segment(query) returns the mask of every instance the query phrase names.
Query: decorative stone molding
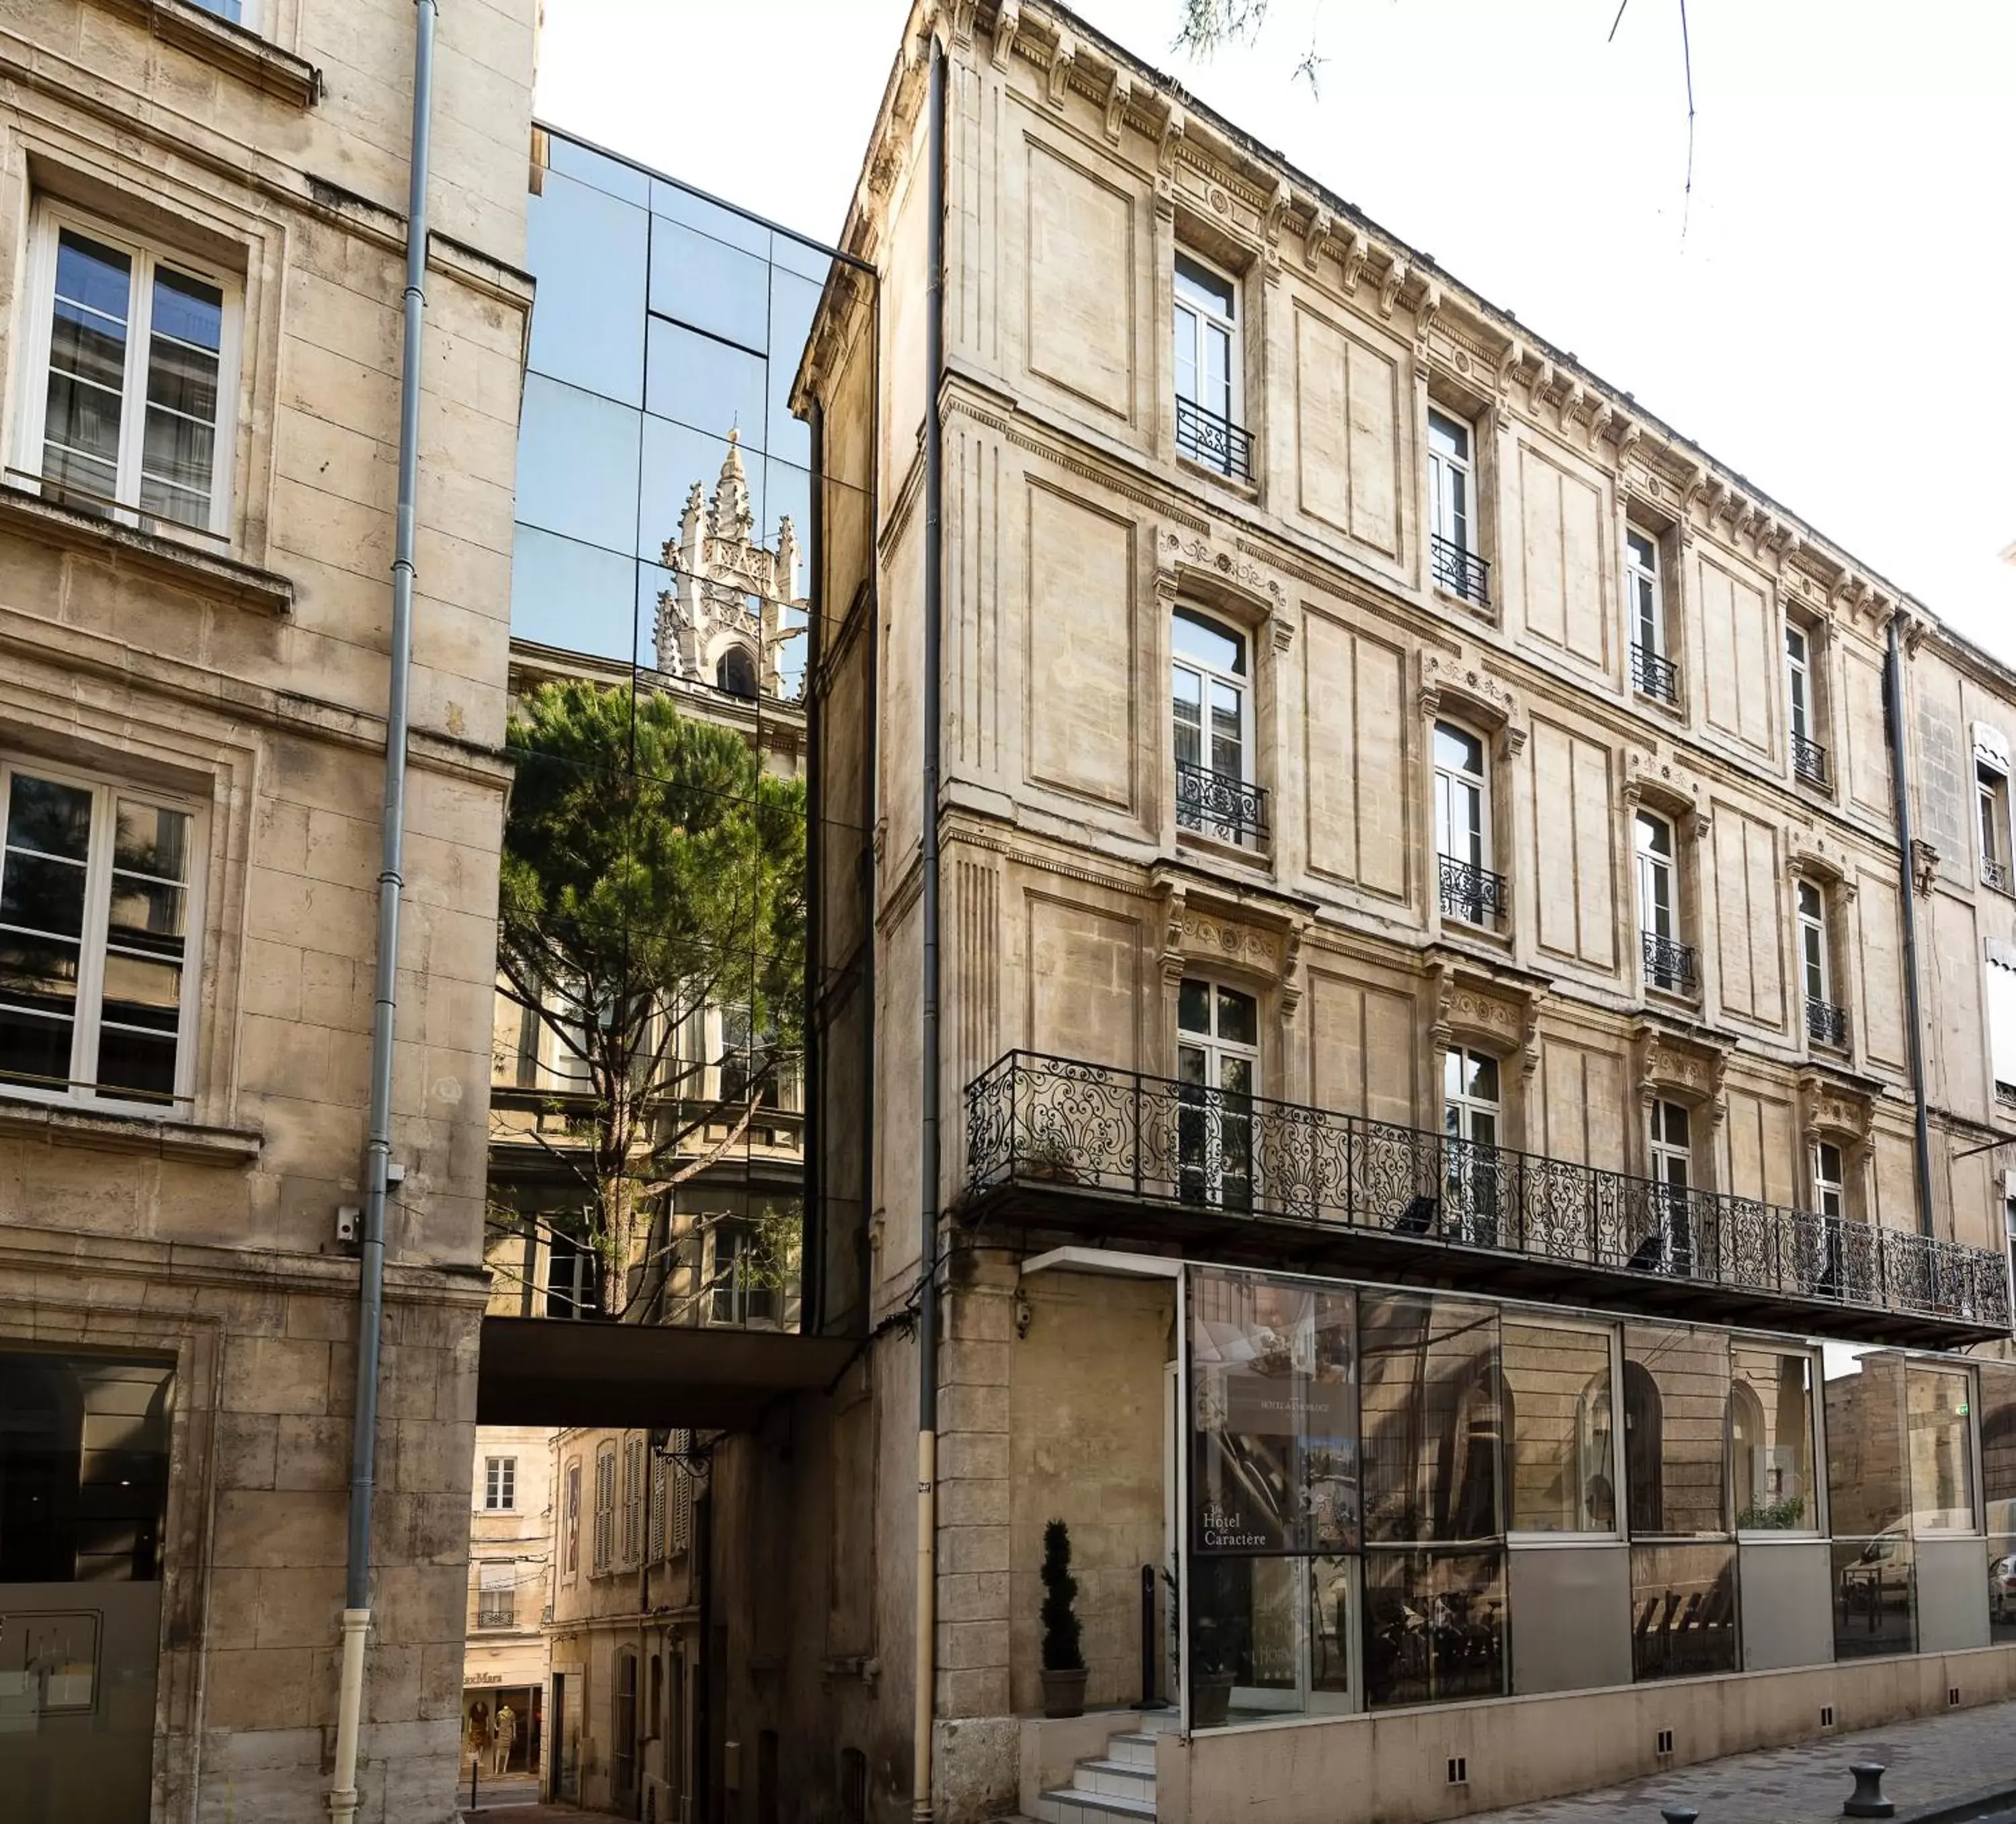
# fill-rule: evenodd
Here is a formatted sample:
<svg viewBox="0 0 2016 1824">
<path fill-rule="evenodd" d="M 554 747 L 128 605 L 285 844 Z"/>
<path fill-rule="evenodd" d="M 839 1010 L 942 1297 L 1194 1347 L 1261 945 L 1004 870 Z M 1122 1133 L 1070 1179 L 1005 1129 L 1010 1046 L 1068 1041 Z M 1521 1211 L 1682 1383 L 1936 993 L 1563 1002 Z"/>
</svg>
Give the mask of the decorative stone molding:
<svg viewBox="0 0 2016 1824">
<path fill-rule="evenodd" d="M 1318 269 L 1321 255 L 1331 243 L 1337 230 L 1334 218 L 1328 209 L 1319 206 L 1315 209 L 1305 236 L 1304 260 L 1305 266 L 1312 273 Z"/>
<path fill-rule="evenodd" d="M 1280 994 L 1282 1017 L 1293 1017 L 1302 994 L 1301 951 L 1309 921 L 1307 914 L 1290 911 L 1273 918 L 1255 908 L 1214 903 L 1208 896 L 1199 899 L 1193 882 L 1168 878 L 1161 882 L 1164 900 L 1162 975 L 1172 991 L 1184 975 L 1203 964 L 1232 968 L 1267 981 Z"/>
<path fill-rule="evenodd" d="M 1712 1124 L 1719 1126 L 1724 1116 L 1723 1090 L 1730 1054 L 1728 1041 L 1695 1036 L 1683 1036 L 1647 1019 L 1635 1026 L 1633 1036 L 1636 1098 L 1643 1108 L 1659 1099 L 1676 1100 L 1708 1111 Z"/>
<path fill-rule="evenodd" d="M 1852 901 L 1859 887 L 1852 871 L 1853 860 L 1840 844 L 1819 830 L 1802 831 L 1795 829 L 1787 833 L 1787 874 L 1795 881 L 1805 880 Z"/>
<path fill-rule="evenodd" d="M 1813 1068 L 1802 1071 L 1797 1080 L 1798 1103 L 1801 1126 L 1809 1144 L 1821 1140 L 1841 1146 L 1844 1151 L 1859 1157 L 1873 1146 L 1874 1097 L 1869 1090 Z"/>
<path fill-rule="evenodd" d="M 1440 287 L 1432 280 L 1426 282 L 1422 296 L 1414 306 L 1416 321 L 1416 337 L 1418 350 L 1425 355 L 1429 338 L 1442 306 L 1442 295 Z"/>
<path fill-rule="evenodd" d="M 1417 708 L 1423 719 L 1432 720 L 1447 707 L 1481 723 L 1501 736 L 1501 759 L 1510 759 L 1523 751 L 1528 734 L 1515 693 L 1473 659 L 1466 648 L 1452 654 L 1425 648 L 1420 651 Z"/>
<path fill-rule="evenodd" d="M 996 0 L 992 55 L 993 64 L 998 68 L 1005 67 L 1011 55 L 1019 27 L 1022 0 Z"/>
<path fill-rule="evenodd" d="M 1686 821 L 1691 834 L 1697 839 L 1706 838 L 1712 827 L 1712 817 L 1706 790 L 1700 780 L 1675 762 L 1636 748 L 1626 748 L 1620 793 L 1628 809 L 1634 809 L 1640 804 Z"/>
<path fill-rule="evenodd" d="M 1359 229 L 1353 228 L 1349 230 L 1342 261 L 1341 283 L 1345 294 L 1348 297 L 1355 295 L 1371 250 L 1368 238 Z"/>
<path fill-rule="evenodd" d="M 1912 844 L 1912 875 L 1915 890 L 1921 897 L 1930 897 L 1937 881 L 1941 858 L 1940 853 L 1935 846 L 1922 838 L 1913 838 Z"/>
<path fill-rule="evenodd" d="M 1132 82 L 1129 73 L 1116 64 L 1106 100 L 1104 124 L 1105 136 L 1110 143 L 1118 145 L 1125 116 L 1132 99 Z"/>
<path fill-rule="evenodd" d="M 1432 1012 L 1429 1035 L 1438 1054 L 1456 1043 L 1469 1045 L 1509 1061 L 1516 1058 L 1522 1080 L 1530 1080 L 1539 1068 L 1539 1011 L 1548 991 L 1543 985 L 1485 971 L 1465 959 L 1446 953 L 1431 955 L 1427 964 Z"/>
<path fill-rule="evenodd" d="M 1047 75 L 1047 99 L 1052 108 L 1060 109 L 1064 106 L 1072 68 L 1077 59 L 1078 43 L 1069 33 L 1060 29 L 1051 51 Z"/>
<path fill-rule="evenodd" d="M 1391 319 L 1401 290 L 1409 276 L 1409 263 L 1403 255 L 1389 253 L 1388 269 L 1381 283 L 1378 297 L 1378 307 L 1382 318 Z"/>
<path fill-rule="evenodd" d="M 1199 533 L 1182 533 L 1165 525 L 1157 535 L 1154 586 L 1158 598 L 1172 601 L 1179 593 L 1191 591 L 1222 600 L 1228 592 L 1244 598 L 1250 607 L 1274 616 L 1285 613 L 1288 595 L 1281 579 L 1238 550 L 1225 546 Z"/>
</svg>

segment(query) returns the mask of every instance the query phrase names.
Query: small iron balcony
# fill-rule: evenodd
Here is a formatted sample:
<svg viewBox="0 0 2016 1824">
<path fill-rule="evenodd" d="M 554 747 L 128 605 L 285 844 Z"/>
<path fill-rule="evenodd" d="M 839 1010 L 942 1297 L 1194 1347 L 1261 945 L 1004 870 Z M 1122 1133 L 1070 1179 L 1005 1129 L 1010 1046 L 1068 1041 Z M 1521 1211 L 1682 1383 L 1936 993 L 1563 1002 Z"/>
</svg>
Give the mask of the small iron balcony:
<svg viewBox="0 0 2016 1824">
<path fill-rule="evenodd" d="M 964 1223 L 1003 1222 L 1177 1243 L 1201 1259 L 1229 1245 L 1247 1254 L 1276 1243 L 1298 1271 L 1383 1276 L 1408 1266 L 1445 1280 L 1503 1290 L 1509 1271 L 1547 1296 L 1586 1303 L 1593 1285 L 1628 1309 L 1722 1310 L 1723 1321 L 1810 1325 L 1822 1333 L 1954 1342 L 2009 1332 L 2011 1288 L 2006 1258 L 1996 1251 L 1622 1173 L 1316 1107 L 1243 1095 L 1071 1058 L 1015 1051 L 967 1084 Z"/>
<path fill-rule="evenodd" d="M 1266 793 L 1259 785 L 1180 759 L 1175 761 L 1178 827 L 1242 845 L 1265 836 L 1268 826 Z"/>
<path fill-rule="evenodd" d="M 1503 876 L 1456 857 L 1444 855 L 1438 856 L 1440 907 L 1443 917 L 1456 918 L 1478 926 L 1493 926 L 1506 909 L 1506 882 Z"/>
<path fill-rule="evenodd" d="M 1845 1049 L 1848 1044 L 1848 1015 L 1845 1007 L 1809 997 L 1805 1002 L 1806 1026 L 1809 1036 L 1813 1041 L 1838 1049 Z"/>
<path fill-rule="evenodd" d="M 1801 781 L 1825 790 L 1828 784 L 1828 759 L 1827 749 L 1820 744 L 1795 734 L 1791 737 L 1791 755 L 1795 776 Z"/>
<path fill-rule="evenodd" d="M 1642 645 L 1634 643 L 1630 649 L 1633 688 L 1640 694 L 1675 705 L 1678 701 L 1678 669 L 1672 661 Z"/>
<path fill-rule="evenodd" d="M 1471 552 L 1438 534 L 1431 538 L 1431 573 L 1436 586 L 1471 603 L 1480 608 L 1489 608 L 1488 563 Z"/>
<path fill-rule="evenodd" d="M 1982 863 L 1981 873 L 1983 883 L 2000 892 L 2008 892 L 2011 889 L 2010 869 L 2007 863 L 1992 859 L 1984 858 Z"/>
<path fill-rule="evenodd" d="M 1198 463 L 1237 481 L 1250 483 L 1252 478 L 1251 437 L 1247 431 L 1179 394 L 1176 399 L 1176 442 L 1180 452 Z"/>
<path fill-rule="evenodd" d="M 1647 930 L 1641 932 L 1644 975 L 1648 986 L 1670 993 L 1691 995 L 1697 990 L 1696 960 L 1694 946 Z"/>
</svg>

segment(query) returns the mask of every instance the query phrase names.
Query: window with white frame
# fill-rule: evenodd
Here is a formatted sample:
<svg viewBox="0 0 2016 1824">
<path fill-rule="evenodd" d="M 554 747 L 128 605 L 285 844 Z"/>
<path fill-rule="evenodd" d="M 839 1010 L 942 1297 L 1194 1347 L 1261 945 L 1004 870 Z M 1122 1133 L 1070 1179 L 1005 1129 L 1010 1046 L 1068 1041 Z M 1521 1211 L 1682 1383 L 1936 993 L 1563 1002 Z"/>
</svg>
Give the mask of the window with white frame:
<svg viewBox="0 0 2016 1824">
<path fill-rule="evenodd" d="M 237 287 L 224 273 L 46 204 L 37 214 L 28 365 L 15 467 L 48 497 L 139 524 L 173 524 L 222 537 L 228 528 L 229 477 L 240 311 Z"/>
<path fill-rule="evenodd" d="M 188 1059 L 196 1002 L 189 935 L 198 925 L 196 858 L 203 831 L 199 809 L 149 791 L 28 764 L 0 763 L 0 1084 L 31 1095 L 166 1110 L 187 1099 Z"/>
<path fill-rule="evenodd" d="M 513 1563 L 483 1563 L 478 1564 L 479 1601 L 477 1626 L 487 1629 L 506 1629 L 516 1626 L 516 1598 L 517 1568 Z"/>
<path fill-rule="evenodd" d="M 1636 864 L 1639 918 L 1645 980 L 1649 986 L 1671 993 L 1691 993 L 1695 984 L 1692 948 L 1682 942 L 1676 838 L 1672 821 L 1655 812 L 1641 809 L 1634 815 L 1634 845 Z"/>
<path fill-rule="evenodd" d="M 786 1297 L 790 1262 L 779 1255 L 774 1237 L 765 1234 L 757 1224 L 738 1217 L 724 1216 L 708 1218 L 703 1256 L 708 1322 L 720 1325 L 761 1328 L 776 1325 Z"/>
<path fill-rule="evenodd" d="M 1172 615 L 1172 706 L 1178 825 L 1230 842 L 1250 843 L 1265 831 L 1264 806 L 1252 777 L 1251 643 L 1242 631 L 1190 607 L 1179 606 Z"/>
<path fill-rule="evenodd" d="M 257 26 L 259 0 L 193 0 L 193 3 L 200 8 L 228 22 L 251 29 Z"/>
<path fill-rule="evenodd" d="M 1186 977 L 1179 984 L 1177 1012 L 1179 1188 L 1185 1200 L 1235 1208 L 1251 1207 L 1253 1162 L 1252 1110 L 1259 1063 L 1257 1001 L 1250 993 L 1208 978 Z"/>
<path fill-rule="evenodd" d="M 1787 620 L 1785 633 L 1786 667 L 1791 755 L 1795 774 L 1805 782 L 1823 787 L 1827 782 L 1827 752 L 1817 738 L 1820 724 L 1813 636 L 1805 627 Z"/>
<path fill-rule="evenodd" d="M 1474 505 L 1471 428 L 1467 423 L 1432 408 L 1427 420 L 1431 533 L 1460 553 L 1474 551 L 1473 524 Z"/>
<path fill-rule="evenodd" d="M 1178 253 L 1174 266 L 1173 353 L 1178 448 L 1184 456 L 1228 476 L 1250 479 L 1250 445 L 1238 424 L 1240 384 L 1237 281 L 1190 254 Z"/>
<path fill-rule="evenodd" d="M 1503 881 L 1491 867 L 1494 857 L 1487 746 L 1480 734 L 1453 723 L 1437 722 L 1433 729 L 1435 831 L 1441 904 L 1443 914 L 1479 925 L 1490 925 L 1503 909 Z"/>
<path fill-rule="evenodd" d="M 1690 1191 L 1691 1177 L 1690 1121 L 1688 1108 L 1677 1102 L 1659 1098 L 1651 1103 L 1649 1117 L 1649 1160 L 1654 1189 L 1652 1224 L 1633 1264 L 1683 1275 L 1692 1271 L 1693 1245 Z"/>
<path fill-rule="evenodd" d="M 1446 1141 L 1445 1189 L 1453 1220 L 1450 1226 L 1463 1240 L 1482 1245 L 1496 1245 L 1499 1206 L 1498 1179 L 1500 1109 L 1499 1060 L 1487 1053 L 1454 1046 L 1444 1053 L 1444 1126 Z"/>
<path fill-rule="evenodd" d="M 1640 694 L 1672 704 L 1677 700 L 1677 673 L 1669 654 L 1659 544 L 1654 535 L 1631 526 L 1626 532 L 1626 584 L 1631 621 L 1633 683 Z"/>
<path fill-rule="evenodd" d="M 1992 1074 L 1996 1101 L 2006 1105 L 2016 1103 L 2016 958 L 2005 950 L 1990 953 L 1985 973 L 1991 1050 Z"/>
<path fill-rule="evenodd" d="M 2011 885 L 2010 845 L 2010 797 L 2007 772 L 1976 754 L 1978 828 L 1981 855 L 1981 877 L 1984 883 L 2000 891 L 2009 891 Z"/>
<path fill-rule="evenodd" d="M 1845 1183 L 1842 1150 L 1833 1142 L 1817 1141 L 1811 1148 L 1811 1161 L 1816 1213 L 1834 1221 L 1839 1221 L 1845 1214 Z"/>
<path fill-rule="evenodd" d="M 491 1456 L 486 1458 L 485 1465 L 484 1506 L 486 1511 L 506 1511 L 515 1509 L 516 1458 L 511 1456 Z"/>
<path fill-rule="evenodd" d="M 1809 1036 L 1819 1043 L 1839 1047 L 1846 1044 L 1845 1012 L 1833 997 L 1831 944 L 1826 895 L 1819 883 L 1801 880 L 1796 890 L 1800 970 Z"/>
</svg>

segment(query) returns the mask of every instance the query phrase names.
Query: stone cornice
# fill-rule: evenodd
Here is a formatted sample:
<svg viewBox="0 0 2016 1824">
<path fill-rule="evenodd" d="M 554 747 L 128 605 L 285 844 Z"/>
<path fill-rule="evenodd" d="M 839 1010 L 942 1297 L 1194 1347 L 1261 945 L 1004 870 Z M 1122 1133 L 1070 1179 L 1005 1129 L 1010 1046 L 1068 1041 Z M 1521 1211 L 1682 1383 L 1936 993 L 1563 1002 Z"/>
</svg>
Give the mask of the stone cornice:
<svg viewBox="0 0 2016 1824">
<path fill-rule="evenodd" d="M 96 0 L 97 4 L 144 26 L 149 36 L 186 52 L 263 92 L 305 110 L 315 105 L 322 94 L 322 74 L 315 66 L 245 27 L 231 23 L 187 0 Z"/>
</svg>

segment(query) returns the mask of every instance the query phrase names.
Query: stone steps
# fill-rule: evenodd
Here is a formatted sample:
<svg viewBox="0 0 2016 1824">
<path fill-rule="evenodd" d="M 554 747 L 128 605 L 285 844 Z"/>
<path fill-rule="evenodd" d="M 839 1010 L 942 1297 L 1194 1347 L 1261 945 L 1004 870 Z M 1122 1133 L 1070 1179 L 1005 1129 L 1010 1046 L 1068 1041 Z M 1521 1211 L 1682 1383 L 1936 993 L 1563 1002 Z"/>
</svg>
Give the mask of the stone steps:
<svg viewBox="0 0 2016 1824">
<path fill-rule="evenodd" d="M 1119 1824 L 1122 1822 L 1155 1819 L 1155 1736 L 1175 1723 L 1172 1715 L 1144 1717 L 1141 1727 L 1109 1735 L 1105 1754 L 1081 1759 L 1075 1765 L 1070 1786 L 1043 1791 L 1038 1801 L 1038 1824 Z"/>
</svg>

